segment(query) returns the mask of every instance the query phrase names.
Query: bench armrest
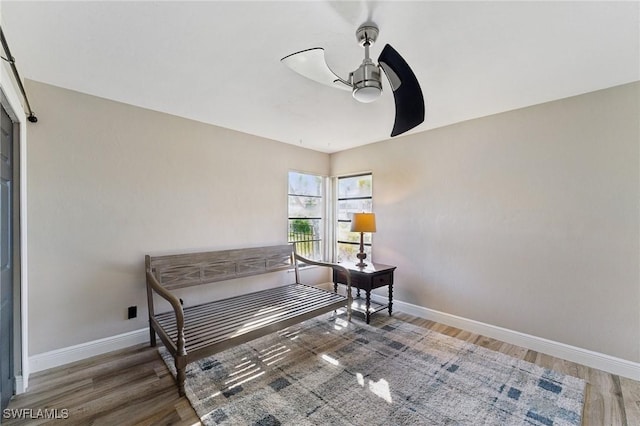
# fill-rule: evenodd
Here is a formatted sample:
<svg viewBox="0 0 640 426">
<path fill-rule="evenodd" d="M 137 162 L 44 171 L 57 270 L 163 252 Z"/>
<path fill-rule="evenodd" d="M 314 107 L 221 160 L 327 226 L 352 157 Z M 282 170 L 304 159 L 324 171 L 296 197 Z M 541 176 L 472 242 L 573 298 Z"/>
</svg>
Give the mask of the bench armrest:
<svg viewBox="0 0 640 426">
<path fill-rule="evenodd" d="M 174 311 L 176 318 L 176 325 L 178 333 L 176 346 L 179 355 L 185 355 L 184 322 L 184 313 L 182 305 L 180 301 L 177 297 L 160 285 L 153 273 L 147 269 L 146 275 L 147 279 L 147 286 L 149 290 L 153 290 L 159 295 L 170 303 Z M 150 308 L 150 316 L 154 315 L 153 312 Z"/>
<path fill-rule="evenodd" d="M 296 283 L 300 283 L 297 260 L 307 264 L 332 268 L 334 270 L 342 271 L 346 278 L 347 292 L 347 312 L 348 320 L 351 321 L 351 308 L 353 300 L 352 301 L 351 286 L 351 279 L 348 268 L 336 263 L 317 261 L 311 260 L 299 255 L 298 253 L 294 253 L 294 257 L 296 277 Z"/>
</svg>

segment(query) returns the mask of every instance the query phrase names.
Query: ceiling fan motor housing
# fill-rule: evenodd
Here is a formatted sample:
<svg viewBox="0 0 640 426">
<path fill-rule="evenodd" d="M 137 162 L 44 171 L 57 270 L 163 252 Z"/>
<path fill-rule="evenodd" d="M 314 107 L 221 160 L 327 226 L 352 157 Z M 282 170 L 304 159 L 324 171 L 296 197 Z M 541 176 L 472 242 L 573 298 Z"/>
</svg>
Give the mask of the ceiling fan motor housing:
<svg viewBox="0 0 640 426">
<path fill-rule="evenodd" d="M 351 73 L 351 82 L 353 89 L 352 94 L 355 99 L 364 103 L 374 102 L 380 95 L 382 90 L 381 75 L 380 68 L 368 58 L 363 61 L 363 63 L 355 71 Z"/>
<path fill-rule="evenodd" d="M 378 27 L 371 23 L 365 23 L 356 30 L 356 37 L 359 43 L 365 50 L 365 58 L 361 65 L 355 71 L 350 74 L 350 82 L 353 88 L 352 93 L 353 97 L 360 102 L 367 103 L 375 101 L 380 95 L 382 90 L 381 73 L 379 66 L 373 63 L 369 56 L 369 48 L 376 40 L 379 33 Z"/>
</svg>

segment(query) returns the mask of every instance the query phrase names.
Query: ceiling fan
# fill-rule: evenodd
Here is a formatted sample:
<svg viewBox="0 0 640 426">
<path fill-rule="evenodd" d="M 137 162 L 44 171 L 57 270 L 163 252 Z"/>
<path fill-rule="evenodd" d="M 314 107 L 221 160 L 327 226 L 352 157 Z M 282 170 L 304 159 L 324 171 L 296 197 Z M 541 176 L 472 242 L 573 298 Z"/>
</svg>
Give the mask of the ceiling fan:
<svg viewBox="0 0 640 426">
<path fill-rule="evenodd" d="M 384 72 L 393 92 L 396 109 L 394 126 L 390 137 L 399 135 L 415 127 L 424 121 L 425 112 L 424 99 L 420 86 L 415 75 L 407 63 L 394 48 L 387 43 L 378 57 L 378 66 L 369 57 L 369 48 L 377 39 L 379 32 L 378 28 L 374 23 L 368 22 L 359 27 L 356 33 L 356 38 L 365 51 L 365 57 L 361 65 L 354 71 L 350 73 L 347 80 L 343 79 L 334 73 L 328 66 L 326 62 L 323 48 L 313 48 L 297 52 L 284 57 L 280 61 L 294 71 L 312 80 L 332 87 L 351 91 L 354 98 L 361 102 L 367 103 L 375 101 L 382 93 L 381 68 Z"/>
</svg>

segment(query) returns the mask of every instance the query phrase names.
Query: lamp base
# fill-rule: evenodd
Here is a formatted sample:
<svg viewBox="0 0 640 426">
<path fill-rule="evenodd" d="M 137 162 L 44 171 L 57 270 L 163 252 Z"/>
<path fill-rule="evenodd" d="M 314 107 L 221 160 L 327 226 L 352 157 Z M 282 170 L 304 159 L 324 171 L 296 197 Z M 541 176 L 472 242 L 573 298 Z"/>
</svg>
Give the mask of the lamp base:
<svg viewBox="0 0 640 426">
<path fill-rule="evenodd" d="M 360 268 L 363 268 L 367 266 L 368 265 L 364 262 L 364 258 L 365 260 L 367 256 L 365 252 L 360 252 L 355 256 L 361 261 L 354 266 L 356 266 Z"/>
</svg>

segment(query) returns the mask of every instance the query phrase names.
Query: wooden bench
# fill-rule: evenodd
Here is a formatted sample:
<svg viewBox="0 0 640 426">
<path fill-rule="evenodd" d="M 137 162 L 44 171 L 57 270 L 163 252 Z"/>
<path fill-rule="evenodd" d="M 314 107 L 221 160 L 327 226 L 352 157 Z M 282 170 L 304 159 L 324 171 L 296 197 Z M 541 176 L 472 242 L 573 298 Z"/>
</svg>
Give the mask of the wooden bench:
<svg viewBox="0 0 640 426">
<path fill-rule="evenodd" d="M 329 267 L 342 272 L 348 277 L 348 271 L 340 265 L 309 260 L 297 255 L 294 244 L 275 246 L 157 256 L 145 256 L 147 292 L 151 346 L 156 346 L 156 333 L 174 358 L 180 396 L 184 395 L 185 372 L 187 364 L 234 346 L 277 331 L 311 318 L 347 306 L 347 319 L 351 319 L 351 294 L 349 281 L 347 296 L 300 283 L 299 263 Z M 171 290 L 285 270 L 295 269 L 295 283 L 193 306 L 183 307 L 182 302 Z M 154 293 L 167 300 L 173 309 L 167 312 L 156 314 L 154 310 Z"/>
</svg>

